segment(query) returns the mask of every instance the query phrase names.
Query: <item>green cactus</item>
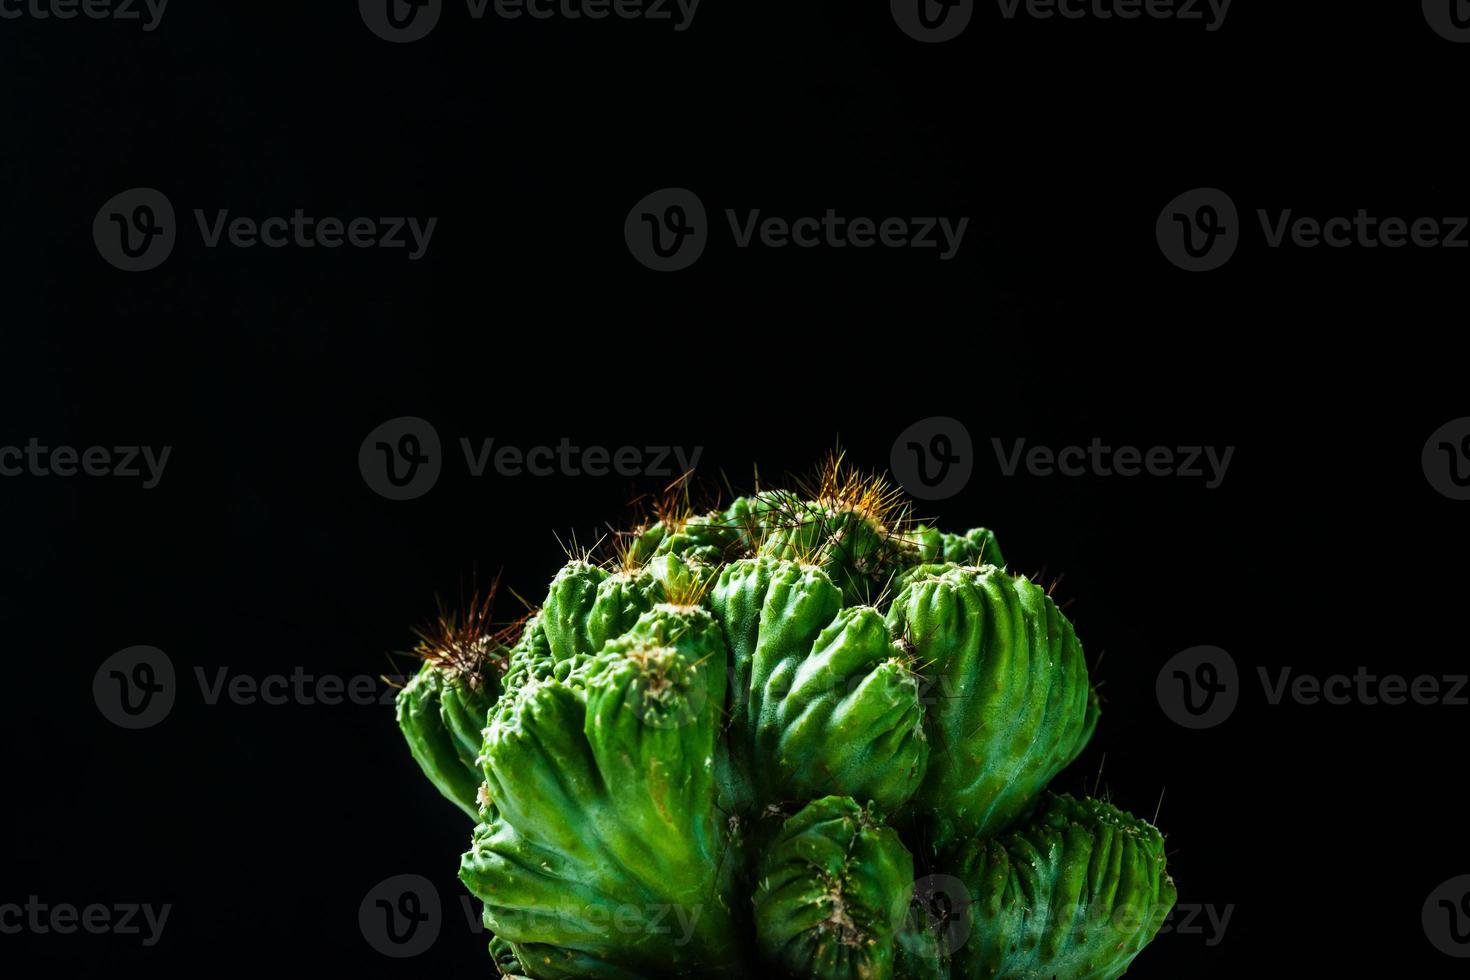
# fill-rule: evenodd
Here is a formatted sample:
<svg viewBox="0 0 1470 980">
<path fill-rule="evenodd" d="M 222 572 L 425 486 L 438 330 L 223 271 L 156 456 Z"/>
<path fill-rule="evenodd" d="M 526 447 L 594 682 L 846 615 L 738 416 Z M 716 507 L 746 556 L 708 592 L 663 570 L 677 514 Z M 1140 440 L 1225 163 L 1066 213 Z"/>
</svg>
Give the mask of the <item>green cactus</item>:
<svg viewBox="0 0 1470 980">
<path fill-rule="evenodd" d="M 397 721 L 415 760 L 438 790 L 473 818 L 478 819 L 480 805 L 479 791 L 482 781 L 478 762 L 485 720 L 500 692 L 503 636 L 497 636 L 489 624 L 494 592 L 493 586 L 484 598 L 474 601 L 461 616 L 441 611 L 433 627 L 421 631 L 414 652 L 423 662 L 419 672 L 402 687 L 396 699 Z"/>
<path fill-rule="evenodd" d="M 424 670 L 399 695 L 399 722 L 425 775 L 477 821 L 459 877 L 482 905 L 494 963 L 506 976 L 625 978 L 688 976 L 855 978 L 1117 978 L 1158 930 L 1175 897 L 1157 830 L 1102 803 L 1049 794 L 1046 785 L 1086 747 L 1098 720 L 1098 703 L 1074 629 L 1043 588 L 1008 571 L 990 530 L 953 535 L 910 520 L 906 504 L 879 480 L 848 474 L 838 459 L 794 491 L 766 491 L 701 514 L 666 505 L 655 521 L 626 534 L 607 563 L 581 555 L 557 573 L 541 606 L 517 631 L 446 629 L 426 645 Z M 943 921 L 932 915 L 933 881 L 951 882 Z"/>
<path fill-rule="evenodd" d="M 1026 804 L 1085 747 L 1097 722 L 1098 706 L 1075 631 L 1042 588 L 993 566 L 969 567 L 945 564 L 918 566 L 903 573 L 906 583 L 888 611 L 888 626 L 911 647 L 935 685 L 933 703 L 924 720 L 931 740 L 939 747 L 913 802 L 928 826 L 931 845 L 941 851 L 956 839 L 992 835 L 1012 822 Z"/>
<path fill-rule="evenodd" d="M 1176 899 L 1174 885 L 1164 872 L 1163 838 L 1154 827 L 1099 801 L 1047 794 L 1029 821 L 996 839 L 967 841 L 953 858 L 957 875 L 973 887 L 969 941 L 956 951 L 951 976 L 968 980 L 1001 976 L 1034 978 L 1073 977 L 1082 980 L 1111 980 L 1122 975 L 1133 959 L 1153 937 Z"/>
<path fill-rule="evenodd" d="M 754 900 L 757 946 L 767 961 L 789 976 L 831 978 L 893 976 L 894 934 L 910 901 L 913 885 L 913 859 L 896 832 L 846 796 L 816 799 L 787 820 L 759 860 Z"/>
</svg>

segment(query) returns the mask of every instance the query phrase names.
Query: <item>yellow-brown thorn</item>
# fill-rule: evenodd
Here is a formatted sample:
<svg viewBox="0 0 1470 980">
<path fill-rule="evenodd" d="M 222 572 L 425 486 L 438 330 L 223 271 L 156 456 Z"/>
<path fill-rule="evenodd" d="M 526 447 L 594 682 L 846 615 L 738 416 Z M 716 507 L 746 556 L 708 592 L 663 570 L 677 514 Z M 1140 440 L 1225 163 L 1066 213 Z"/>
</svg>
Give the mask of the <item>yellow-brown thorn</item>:
<svg viewBox="0 0 1470 980">
<path fill-rule="evenodd" d="M 634 553 L 641 538 L 657 523 L 663 528 L 665 535 L 681 532 L 692 517 L 719 509 L 719 494 L 708 487 L 695 488 L 692 469 L 680 475 L 657 493 L 647 493 L 634 497 L 627 505 L 633 515 L 633 526 L 628 531 L 610 527 L 601 565 L 610 571 L 632 573 L 642 566 Z"/>
<path fill-rule="evenodd" d="M 678 533 L 693 516 L 719 508 L 719 494 L 710 487 L 695 485 L 693 469 L 677 477 L 657 493 L 642 494 L 628 503 L 636 516 L 636 524 L 645 530 L 654 523 L 659 523 L 670 533 Z"/>
<path fill-rule="evenodd" d="M 795 481 L 798 489 L 808 499 L 834 510 L 850 512 L 865 518 L 881 533 L 896 534 L 906 531 L 911 519 L 911 505 L 902 489 L 890 483 L 887 477 L 879 473 L 866 473 L 846 463 L 844 450 L 833 448 L 819 465 L 813 477 Z"/>
<path fill-rule="evenodd" d="M 1055 594 L 1064 581 L 1066 573 L 1062 572 L 1047 580 L 1047 570 L 1044 565 L 1039 571 L 1026 577 L 1035 585 L 1042 587 L 1047 597 L 1052 599 L 1058 610 L 1064 613 L 1073 605 L 1073 598 L 1069 597 L 1059 600 Z"/>
<path fill-rule="evenodd" d="M 848 517 L 855 517 L 886 545 L 873 557 L 880 565 L 906 547 L 913 523 L 911 507 L 901 489 L 892 486 L 883 475 L 865 473 L 847 464 L 842 449 L 831 450 L 811 476 L 792 478 L 793 490 L 771 495 L 776 519 L 769 522 L 773 529 L 815 527 L 818 533 L 814 541 L 795 536 L 790 540 L 791 557 L 803 564 L 823 565 L 842 553 Z M 883 567 L 858 568 L 861 574 L 882 577 Z"/>
<path fill-rule="evenodd" d="M 438 611 L 433 621 L 413 631 L 418 639 L 411 653 L 420 659 L 431 663 L 462 678 L 473 687 L 479 687 L 489 669 L 503 674 L 507 666 L 505 653 L 519 637 L 529 614 L 507 624 L 496 625 L 493 618 L 494 600 L 500 584 L 499 575 L 483 593 L 475 592 L 456 611 L 447 607 L 441 598 L 438 602 Z"/>
<path fill-rule="evenodd" d="M 652 509 L 656 520 L 662 524 L 671 533 L 681 530 L 696 512 L 691 499 L 691 479 L 694 471 L 690 470 L 682 474 L 668 485 L 663 490 L 652 502 Z"/>
<path fill-rule="evenodd" d="M 665 602 L 672 606 L 686 608 L 701 606 L 717 578 L 715 574 L 697 574 L 698 568 L 691 566 L 691 574 L 665 586 Z"/>
<path fill-rule="evenodd" d="M 567 541 L 563 541 L 559 536 L 555 536 L 558 544 L 562 549 L 568 563 L 578 562 L 586 564 L 602 564 L 599 553 L 606 536 L 601 536 L 590 546 L 582 546 L 578 541 L 575 530 Z"/>
<path fill-rule="evenodd" d="M 607 553 L 602 563 L 604 568 L 615 573 L 632 574 L 639 570 L 642 564 L 635 552 L 639 541 L 650 528 L 649 523 L 642 523 L 629 530 L 621 530 L 608 525 L 608 535 L 604 537 Z"/>
</svg>

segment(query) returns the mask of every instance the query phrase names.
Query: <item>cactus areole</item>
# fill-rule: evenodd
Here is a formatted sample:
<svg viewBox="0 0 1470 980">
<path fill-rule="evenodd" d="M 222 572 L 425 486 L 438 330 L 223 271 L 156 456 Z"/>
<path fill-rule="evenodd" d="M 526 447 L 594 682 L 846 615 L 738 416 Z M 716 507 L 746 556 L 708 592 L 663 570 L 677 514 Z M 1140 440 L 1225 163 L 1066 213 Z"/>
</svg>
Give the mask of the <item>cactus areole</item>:
<svg viewBox="0 0 1470 980">
<path fill-rule="evenodd" d="M 397 719 L 414 758 L 432 783 L 475 822 L 458 877 L 482 904 L 493 963 L 504 975 L 528 977 L 1067 978 L 1103 980 L 1120 976 L 1157 932 L 1175 897 L 1158 830 L 1104 802 L 1051 793 L 1046 786 L 1087 746 L 1100 713 L 1079 638 L 1044 587 L 1009 571 L 990 530 L 947 533 L 912 519 L 902 497 L 877 479 L 852 474 L 837 459 L 797 489 L 759 492 L 707 513 L 666 505 L 658 518 L 621 536 L 613 559 L 578 557 L 557 572 L 539 608 L 517 628 L 494 630 L 483 604 L 423 635 L 421 670 L 397 697 Z"/>
</svg>

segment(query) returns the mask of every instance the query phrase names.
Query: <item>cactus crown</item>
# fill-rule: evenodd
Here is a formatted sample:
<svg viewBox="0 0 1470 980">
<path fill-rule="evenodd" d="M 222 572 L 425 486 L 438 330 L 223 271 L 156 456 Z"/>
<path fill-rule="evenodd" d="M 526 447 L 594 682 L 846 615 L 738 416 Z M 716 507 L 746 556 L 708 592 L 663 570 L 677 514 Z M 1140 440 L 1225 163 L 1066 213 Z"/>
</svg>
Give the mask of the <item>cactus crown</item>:
<svg viewBox="0 0 1470 980">
<path fill-rule="evenodd" d="M 417 658 L 461 680 L 473 688 L 481 688 L 492 672 L 497 675 L 505 673 L 509 648 L 524 626 L 525 618 L 497 626 L 493 618 L 495 599 L 499 586 L 498 576 L 486 590 L 473 592 L 457 612 L 440 600 L 435 618 L 414 631 L 417 640 L 411 652 Z"/>
<path fill-rule="evenodd" d="M 483 906 L 497 964 L 529 978 L 771 975 L 846 980 L 1038 977 L 1113 980 L 1157 931 L 1174 896 L 1157 830 L 1103 802 L 1051 794 L 1047 784 L 1085 748 L 1098 722 L 1098 702 L 1076 632 L 1045 587 L 1009 571 L 989 529 L 950 534 L 915 520 L 909 503 L 883 477 L 856 472 L 834 452 L 809 479 L 698 508 L 686 478 L 648 505 L 651 519 L 569 554 L 538 609 L 518 627 L 491 626 L 491 593 L 421 634 L 422 673 L 400 693 L 398 719 L 414 757 L 434 784 L 477 822 L 459 876 Z M 971 923 L 972 939 L 957 947 L 933 923 L 915 883 L 938 879 L 962 885 L 949 904 Z M 654 926 L 626 928 L 650 907 L 687 912 L 688 934 L 676 942 Z"/>
</svg>

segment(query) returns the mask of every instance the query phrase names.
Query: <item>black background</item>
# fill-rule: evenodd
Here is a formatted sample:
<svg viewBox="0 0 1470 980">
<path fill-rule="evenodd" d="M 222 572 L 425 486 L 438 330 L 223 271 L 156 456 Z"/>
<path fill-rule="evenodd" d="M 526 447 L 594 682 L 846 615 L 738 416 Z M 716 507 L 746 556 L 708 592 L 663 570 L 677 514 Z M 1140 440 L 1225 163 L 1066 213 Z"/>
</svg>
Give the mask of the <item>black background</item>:
<svg viewBox="0 0 1470 980">
<path fill-rule="evenodd" d="M 703 447 L 702 477 L 801 472 L 839 440 L 857 464 L 881 468 L 900 429 L 930 415 L 958 417 L 976 439 L 976 477 L 959 497 L 920 509 L 950 528 L 994 526 L 1013 568 L 1053 576 L 1106 687 L 1099 735 L 1059 788 L 1104 787 L 1121 807 L 1159 818 L 1182 903 L 1234 908 L 1225 936 L 1162 935 L 1129 976 L 1360 973 L 1447 977 L 1457 964 L 1428 946 L 1418 914 L 1432 887 L 1470 869 L 1461 813 L 1465 708 L 1266 705 L 1255 670 L 1458 673 L 1466 507 L 1430 489 L 1418 456 L 1431 430 L 1464 413 L 1461 354 L 1446 332 L 1462 322 L 1463 252 L 1266 249 L 1257 228 L 1223 270 L 1190 276 L 1162 258 L 1153 219 L 1182 190 L 1218 185 L 1242 208 L 1415 217 L 1466 214 L 1456 95 L 1470 51 L 1436 37 L 1414 3 L 1368 15 L 1325 4 L 1236 4 L 1219 32 L 1184 22 L 1005 21 L 984 4 L 962 39 L 924 47 L 897 31 L 884 4 L 704 5 L 687 33 L 648 23 L 472 23 L 455 3 L 430 39 L 392 47 L 367 32 L 352 6 L 175 5 L 154 34 L 118 23 L 0 21 L 5 355 L 0 444 L 171 445 L 174 453 L 158 489 L 110 479 L 1 479 L 7 835 L 0 901 L 173 903 L 162 943 L 142 950 L 135 936 L 0 936 L 0 957 L 117 975 L 321 967 L 361 976 L 480 976 L 491 968 L 460 913 L 454 870 L 468 827 L 417 774 L 384 707 L 204 705 L 192 672 L 380 674 L 440 596 L 495 575 L 534 599 L 563 558 L 555 535 L 590 537 L 663 479 L 469 477 L 455 452 L 458 437 L 510 443 Z M 624 215 L 643 194 L 673 184 L 696 190 L 713 211 L 971 216 L 961 254 L 736 250 L 721 236 L 692 269 L 661 277 L 634 263 L 621 239 Z M 134 185 L 164 189 L 186 223 L 194 207 L 245 214 L 438 215 L 430 254 L 203 249 L 191 226 L 161 269 L 128 276 L 101 262 L 89 230 L 101 202 Z M 1113 445 L 1237 447 L 1220 489 L 1193 480 L 1002 476 L 991 438 L 1062 447 L 1098 436 Z M 1241 707 L 1221 728 L 1189 733 L 1165 719 L 1154 699 L 1154 675 L 1172 654 L 1200 643 L 1231 650 L 1246 680 Z M 90 679 L 105 656 L 136 643 L 164 648 L 182 676 L 180 703 L 156 729 L 124 733 L 95 711 Z M 385 501 L 357 473 L 357 446 L 372 427 L 402 414 L 430 419 L 451 451 L 439 486 L 416 502 Z M 373 883 L 406 872 L 438 881 L 448 916 L 434 949 L 414 961 L 386 960 L 362 941 L 356 906 Z"/>
</svg>

